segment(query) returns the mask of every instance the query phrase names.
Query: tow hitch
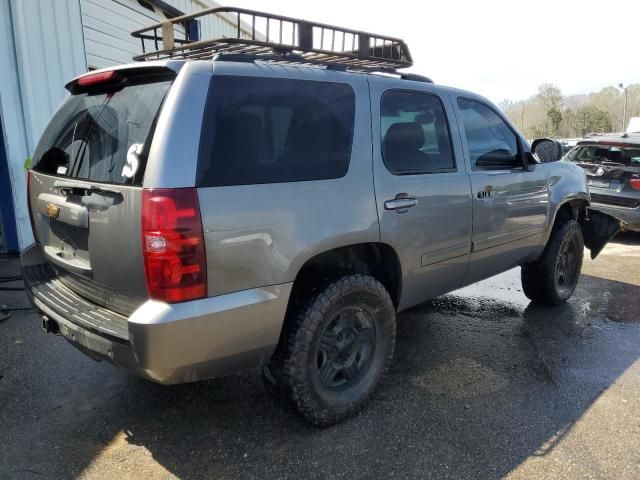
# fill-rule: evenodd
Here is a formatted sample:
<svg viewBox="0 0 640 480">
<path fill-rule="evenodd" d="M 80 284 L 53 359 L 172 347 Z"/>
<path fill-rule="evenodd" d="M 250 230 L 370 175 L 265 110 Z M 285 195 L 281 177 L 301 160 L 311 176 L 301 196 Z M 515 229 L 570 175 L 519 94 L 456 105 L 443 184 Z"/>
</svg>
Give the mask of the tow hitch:
<svg viewBox="0 0 640 480">
<path fill-rule="evenodd" d="M 60 333 L 58 323 L 53 320 L 49 319 L 46 315 L 42 315 L 42 326 L 43 330 L 47 333 L 51 333 L 57 335 Z"/>
<path fill-rule="evenodd" d="M 585 217 L 581 219 L 581 224 L 583 232 L 584 242 L 585 246 L 591 251 L 591 258 L 595 259 L 609 241 L 615 237 L 622 229 L 622 221 L 600 211 L 589 208 L 587 208 Z"/>
</svg>

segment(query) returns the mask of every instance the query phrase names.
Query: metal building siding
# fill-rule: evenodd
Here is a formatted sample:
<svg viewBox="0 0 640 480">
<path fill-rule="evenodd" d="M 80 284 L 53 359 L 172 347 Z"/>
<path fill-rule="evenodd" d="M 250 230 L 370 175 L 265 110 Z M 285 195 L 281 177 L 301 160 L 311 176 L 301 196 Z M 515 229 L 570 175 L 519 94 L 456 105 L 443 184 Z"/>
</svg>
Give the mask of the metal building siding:
<svg viewBox="0 0 640 480">
<path fill-rule="evenodd" d="M 15 209 L 16 224 L 20 250 L 29 245 L 33 240 L 26 203 L 26 187 L 24 165 L 25 159 L 32 155 L 38 140 L 50 118 L 67 93 L 64 86 L 68 80 L 86 70 L 79 0 L 59 0 L 48 2 L 36 0 L 0 0 L 0 76 L 0 112 L 2 116 L 5 138 L 5 143 Z"/>
<path fill-rule="evenodd" d="M 11 4 L 17 62 L 27 134 L 29 151 L 33 152 L 37 142 L 49 119 L 68 92 L 63 87 L 70 79 L 86 71 L 80 15 L 79 0 L 66 0 L 51 2 L 44 2 L 37 0 L 11 0 Z"/>
<path fill-rule="evenodd" d="M 202 38 L 212 38 L 237 35 L 237 25 L 230 15 L 221 15 L 219 16 L 210 16 L 200 19 L 200 30 Z M 193 13 L 206 9 L 221 6 L 218 3 L 209 1 L 199 0 L 164 0 L 169 4 L 180 10 L 186 14 Z M 249 34 L 248 25 L 244 25 L 241 35 L 249 38 Z"/>
<path fill-rule="evenodd" d="M 87 61 L 89 67 L 101 68 L 113 65 L 132 62 L 132 57 L 140 53 L 140 41 L 130 36 L 132 31 L 163 20 L 166 18 L 143 7 L 135 0 L 81 0 L 82 18 L 85 42 Z"/>
<path fill-rule="evenodd" d="M 140 42 L 130 35 L 131 31 L 165 20 L 165 16 L 157 9 L 153 12 L 139 4 L 138 0 L 80 0 L 87 59 L 87 66 L 101 68 L 117 64 L 132 62 L 132 57 L 142 52 Z M 210 16 L 199 20 L 202 39 L 226 36 L 236 36 L 238 27 L 228 18 Z M 199 0 L 163 0 L 168 4 L 186 14 L 193 13 L 220 5 L 214 2 Z"/>
</svg>

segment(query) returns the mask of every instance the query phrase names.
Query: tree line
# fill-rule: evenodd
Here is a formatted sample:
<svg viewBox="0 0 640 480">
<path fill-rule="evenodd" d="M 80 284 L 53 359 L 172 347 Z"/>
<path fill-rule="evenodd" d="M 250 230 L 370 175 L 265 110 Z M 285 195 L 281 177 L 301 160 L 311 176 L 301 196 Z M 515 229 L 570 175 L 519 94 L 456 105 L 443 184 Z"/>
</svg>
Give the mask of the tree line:
<svg viewBox="0 0 640 480">
<path fill-rule="evenodd" d="M 598 92 L 578 95 L 565 96 L 555 84 L 546 83 L 539 86 L 538 93 L 530 98 L 516 102 L 506 99 L 499 103 L 500 107 L 516 126 L 530 139 L 543 137 L 570 138 L 582 137 L 589 133 L 623 132 L 623 113 L 625 98 L 625 92 L 613 86 L 604 88 Z M 626 86 L 627 92 L 626 124 L 630 117 L 640 116 L 640 83 Z"/>
</svg>

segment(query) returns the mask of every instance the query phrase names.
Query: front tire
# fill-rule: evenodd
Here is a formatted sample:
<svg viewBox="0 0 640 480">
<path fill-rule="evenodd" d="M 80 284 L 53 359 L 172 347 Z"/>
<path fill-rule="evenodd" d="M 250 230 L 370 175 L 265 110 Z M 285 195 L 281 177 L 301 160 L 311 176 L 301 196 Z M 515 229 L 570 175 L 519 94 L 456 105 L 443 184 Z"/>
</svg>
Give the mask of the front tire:
<svg viewBox="0 0 640 480">
<path fill-rule="evenodd" d="M 524 294 L 533 302 L 544 305 L 558 305 L 568 300 L 575 290 L 580 274 L 583 260 L 584 244 L 581 226 L 576 220 L 572 219 L 564 223 L 554 226 L 551 236 L 541 257 L 536 261 L 523 265 L 521 271 L 521 277 Z"/>
<path fill-rule="evenodd" d="M 277 380 L 285 382 L 278 390 L 279 397 L 289 399 L 304 418 L 315 425 L 326 426 L 337 423 L 355 414 L 366 404 L 380 379 L 391 363 L 395 345 L 395 310 L 388 292 L 379 282 L 370 276 L 356 274 L 343 277 L 316 292 L 306 305 L 301 308 L 287 331 L 282 353 L 282 377 Z"/>
</svg>

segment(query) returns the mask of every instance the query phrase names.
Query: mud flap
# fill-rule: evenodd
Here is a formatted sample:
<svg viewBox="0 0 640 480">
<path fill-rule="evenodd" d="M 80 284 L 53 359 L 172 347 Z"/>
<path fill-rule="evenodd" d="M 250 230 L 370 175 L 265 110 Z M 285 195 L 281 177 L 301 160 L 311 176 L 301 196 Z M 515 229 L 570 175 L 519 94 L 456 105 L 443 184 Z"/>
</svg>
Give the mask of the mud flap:
<svg viewBox="0 0 640 480">
<path fill-rule="evenodd" d="M 622 222 L 614 217 L 597 210 L 588 208 L 586 217 L 581 222 L 583 233 L 585 246 L 591 251 L 591 258 L 595 259 L 609 241 L 614 238 L 617 233 L 621 231 L 622 227 Z"/>
</svg>

